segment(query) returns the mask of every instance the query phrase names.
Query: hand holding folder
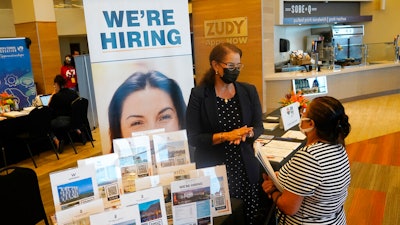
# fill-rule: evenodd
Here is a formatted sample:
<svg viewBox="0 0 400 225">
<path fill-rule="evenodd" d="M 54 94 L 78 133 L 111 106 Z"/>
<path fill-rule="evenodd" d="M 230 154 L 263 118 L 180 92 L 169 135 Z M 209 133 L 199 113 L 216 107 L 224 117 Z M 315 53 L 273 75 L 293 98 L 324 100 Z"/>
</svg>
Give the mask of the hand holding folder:
<svg viewBox="0 0 400 225">
<path fill-rule="evenodd" d="M 257 142 L 255 142 L 256 158 L 257 156 L 257 158 L 264 168 L 268 175 L 270 177 L 274 184 L 277 189 L 281 192 L 283 191 L 283 188 L 278 179 L 273 168 L 272 167 L 267 156 L 262 154 L 259 150 L 261 147 L 261 143 Z"/>
</svg>

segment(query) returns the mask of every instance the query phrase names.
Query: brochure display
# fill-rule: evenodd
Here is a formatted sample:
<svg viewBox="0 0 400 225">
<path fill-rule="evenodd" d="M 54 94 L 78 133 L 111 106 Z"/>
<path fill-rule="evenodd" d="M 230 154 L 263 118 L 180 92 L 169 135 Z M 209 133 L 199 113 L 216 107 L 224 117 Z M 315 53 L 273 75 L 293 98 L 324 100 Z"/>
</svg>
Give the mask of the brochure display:
<svg viewBox="0 0 400 225">
<path fill-rule="evenodd" d="M 51 173 L 50 178 L 56 212 L 54 224 L 58 225 L 62 224 L 69 225 L 94 224 L 98 225 L 107 224 L 119 225 L 126 224 L 141 224 L 145 225 L 154 224 L 212 224 L 215 217 L 231 214 L 232 210 L 227 179 L 226 169 L 224 165 L 200 169 L 196 169 L 195 163 L 190 163 L 190 158 L 187 150 L 186 130 L 178 132 L 160 133 L 154 135 L 154 143 L 160 148 L 154 147 L 157 157 L 162 159 L 161 155 L 166 155 L 171 166 L 162 166 L 156 170 L 160 173 L 153 175 L 151 170 L 150 141 L 149 135 L 142 135 L 129 138 L 114 139 L 114 153 L 78 160 L 78 167 Z"/>
<path fill-rule="evenodd" d="M 121 171 L 119 165 L 119 159 L 117 153 L 111 153 L 113 154 L 108 154 L 89 158 L 77 161 L 79 167 L 84 167 L 88 165 L 94 165 L 96 172 L 96 178 L 99 190 L 99 194 L 103 201 L 105 209 L 114 207 L 118 207 L 120 204 L 120 197 L 123 193 L 122 184 Z"/>
<path fill-rule="evenodd" d="M 171 183 L 172 200 L 173 220 L 173 225 L 182 225 L 191 224 L 195 225 L 206 224 L 213 224 L 211 212 L 211 201 L 210 178 L 208 177 L 198 177 L 200 178 L 195 178 L 176 181 Z"/>
<path fill-rule="evenodd" d="M 123 207 L 128 207 L 132 208 L 131 213 L 135 214 L 140 215 L 140 222 L 135 224 L 149 225 L 147 224 L 167 224 L 167 218 L 164 201 L 164 196 L 162 187 L 156 187 L 152 188 L 138 191 L 132 193 L 124 194 L 121 198 L 121 203 Z"/>
<path fill-rule="evenodd" d="M 135 192 L 135 179 L 139 177 L 149 176 L 152 175 L 152 166 L 150 145 L 150 141 L 149 136 L 144 135 L 139 137 L 124 138 L 114 139 L 113 142 L 114 152 L 118 154 L 121 171 L 123 187 L 124 192 Z"/>
<path fill-rule="evenodd" d="M 49 174 L 50 178 L 51 185 L 53 198 L 56 211 L 64 210 L 79 205 L 86 203 L 99 198 L 98 189 L 95 174 L 95 168 L 93 165 L 82 168 L 77 167 L 55 172 Z"/>
<path fill-rule="evenodd" d="M 187 135 L 186 130 L 178 130 L 180 131 L 169 132 L 158 134 L 153 135 L 153 139 L 156 159 L 156 164 L 158 169 L 166 167 L 173 166 L 182 165 L 190 163 L 189 146 L 188 148 Z"/>
<path fill-rule="evenodd" d="M 204 168 L 193 170 L 189 173 L 191 178 L 206 176 L 209 176 L 210 178 L 211 203 L 212 216 L 215 217 L 219 216 L 228 215 L 232 213 L 230 198 L 228 183 L 226 169 L 226 165 L 219 165 L 219 166 Z"/>
</svg>

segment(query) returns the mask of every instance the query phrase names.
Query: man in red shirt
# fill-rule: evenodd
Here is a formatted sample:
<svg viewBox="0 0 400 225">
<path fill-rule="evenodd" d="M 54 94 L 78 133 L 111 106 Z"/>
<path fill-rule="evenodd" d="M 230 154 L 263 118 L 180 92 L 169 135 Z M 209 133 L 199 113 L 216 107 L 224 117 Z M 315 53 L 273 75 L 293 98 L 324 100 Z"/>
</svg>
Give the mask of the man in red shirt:
<svg viewBox="0 0 400 225">
<path fill-rule="evenodd" d="M 65 59 L 63 66 L 61 68 L 60 74 L 63 76 L 67 83 L 66 83 L 65 87 L 73 90 L 78 91 L 77 80 L 76 70 L 75 67 L 74 59 L 71 55 L 67 55 L 66 54 Z"/>
</svg>

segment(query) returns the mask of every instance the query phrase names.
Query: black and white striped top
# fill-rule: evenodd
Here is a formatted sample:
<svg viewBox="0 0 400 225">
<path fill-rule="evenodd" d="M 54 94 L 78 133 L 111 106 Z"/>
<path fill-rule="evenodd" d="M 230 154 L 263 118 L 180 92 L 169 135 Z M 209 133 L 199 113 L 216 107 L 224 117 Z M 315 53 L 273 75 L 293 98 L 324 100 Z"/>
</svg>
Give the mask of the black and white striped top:
<svg viewBox="0 0 400 225">
<path fill-rule="evenodd" d="M 343 208 L 344 203 L 348 194 L 347 190 L 351 180 L 349 162 L 345 148 L 341 145 L 335 145 L 318 142 L 309 146 L 306 146 L 298 151 L 279 171 L 279 182 L 283 185 L 284 189 L 293 193 L 305 197 L 298 212 L 293 216 L 283 215 L 279 210 L 277 215 L 280 220 L 280 224 L 346 224 L 346 220 Z"/>
</svg>

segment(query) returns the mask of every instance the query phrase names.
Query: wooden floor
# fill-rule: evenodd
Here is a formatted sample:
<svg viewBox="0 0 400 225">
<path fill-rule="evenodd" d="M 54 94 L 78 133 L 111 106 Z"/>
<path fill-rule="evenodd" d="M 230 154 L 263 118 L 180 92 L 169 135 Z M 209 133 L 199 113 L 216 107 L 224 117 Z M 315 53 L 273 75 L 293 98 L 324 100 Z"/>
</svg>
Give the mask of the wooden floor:
<svg viewBox="0 0 400 225">
<path fill-rule="evenodd" d="M 346 141 L 351 167 L 352 178 L 348 197 L 345 206 L 348 225 L 389 225 L 400 224 L 400 94 L 395 94 L 358 101 L 344 103 L 346 112 L 349 116 L 352 130 Z M 78 154 L 74 153 L 71 147 L 66 146 L 58 161 L 51 151 L 42 153 L 37 159 L 38 168 L 35 170 L 38 176 L 46 211 L 49 216 L 55 214 L 49 178 L 49 173 L 76 166 L 76 160 L 101 154 L 99 133 L 96 128 L 93 133 L 95 140 L 95 149 L 89 144 L 78 146 Z M 30 159 L 26 159 L 16 165 L 34 168 Z"/>
</svg>

